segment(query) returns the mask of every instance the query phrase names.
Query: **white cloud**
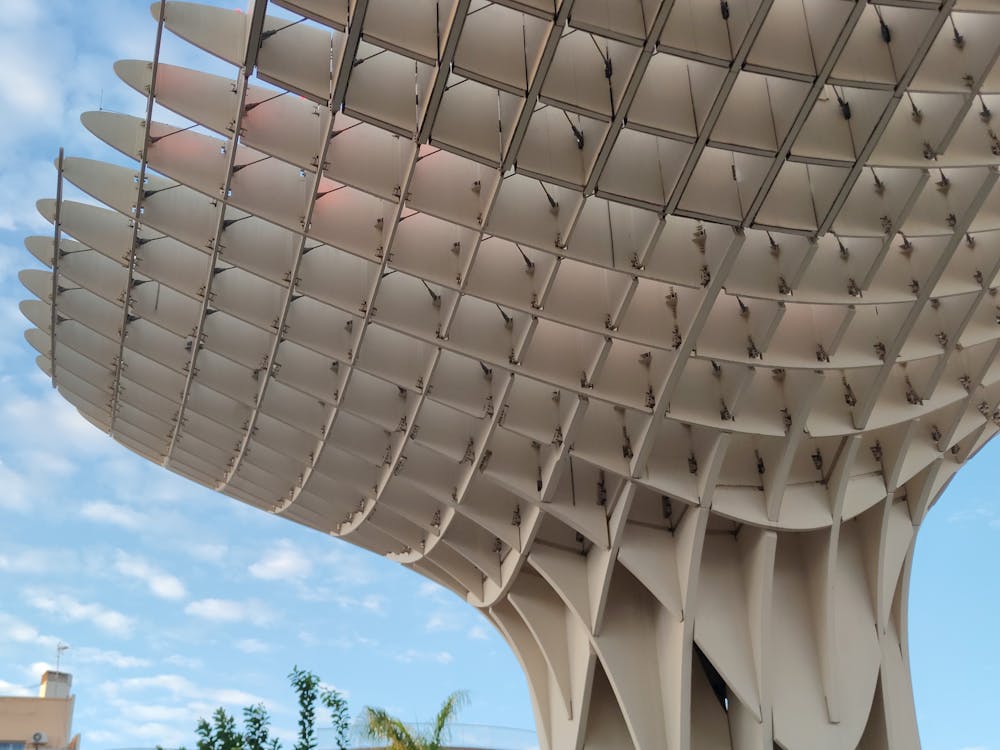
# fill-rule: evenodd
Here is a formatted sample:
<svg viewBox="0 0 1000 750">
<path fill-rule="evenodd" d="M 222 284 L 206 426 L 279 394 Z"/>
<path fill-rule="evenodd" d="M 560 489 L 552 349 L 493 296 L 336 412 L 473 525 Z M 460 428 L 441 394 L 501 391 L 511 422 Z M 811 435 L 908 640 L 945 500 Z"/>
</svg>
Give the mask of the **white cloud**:
<svg viewBox="0 0 1000 750">
<path fill-rule="evenodd" d="M 218 689 L 209 691 L 205 694 L 207 699 L 213 703 L 241 707 L 259 703 L 270 703 L 261 697 L 239 689 Z"/>
<path fill-rule="evenodd" d="M 119 505 L 104 501 L 93 501 L 85 504 L 80 511 L 82 516 L 89 520 L 118 526 L 130 530 L 140 530 L 148 528 L 149 520 L 146 515 L 126 506 Z"/>
<path fill-rule="evenodd" d="M 29 484 L 22 475 L 8 467 L 0 459 L 0 498 L 0 509 L 19 511 L 26 511 L 29 507 Z"/>
<path fill-rule="evenodd" d="M 376 574 L 370 565 L 368 559 L 356 549 L 341 540 L 331 540 L 334 548 L 321 557 L 324 567 L 324 578 L 328 575 L 330 579 L 337 583 L 356 586 L 370 584 L 376 580 Z"/>
<path fill-rule="evenodd" d="M 992 529 L 1000 529 L 1000 514 L 995 507 L 987 505 L 980 505 L 980 506 L 964 508 L 952 513 L 946 517 L 947 522 L 951 523 L 984 525 Z M 974 746 L 973 748 L 963 748 L 963 750 L 980 750 Z"/>
<path fill-rule="evenodd" d="M 346 587 L 363 586 L 374 582 L 376 575 L 368 560 L 356 550 L 337 540 L 333 540 L 333 550 L 328 543 L 320 550 L 301 545 L 288 539 L 281 539 L 263 553 L 260 558 L 249 566 L 248 570 L 251 575 L 262 580 L 282 581 L 292 584 L 298 597 L 308 602 L 340 601 L 345 598 L 340 592 Z M 334 587 L 317 584 L 317 579 L 338 585 Z"/>
<path fill-rule="evenodd" d="M 441 586 L 431 581 L 424 580 L 419 584 L 417 594 L 423 597 L 431 597 L 445 590 Z"/>
<path fill-rule="evenodd" d="M 952 513 L 947 517 L 947 521 L 952 523 L 973 522 L 979 522 L 993 518 L 995 514 L 991 507 L 975 507 L 965 508 Z M 979 750 L 979 748 L 965 748 L 962 750 Z"/>
<path fill-rule="evenodd" d="M 34 662 L 24 669 L 24 674 L 36 681 L 36 685 L 40 683 L 41 676 L 46 672 L 54 670 L 54 666 L 49 663 L 41 661 Z"/>
<path fill-rule="evenodd" d="M 128 678 L 102 683 L 101 688 L 111 701 L 121 699 L 124 694 L 132 698 L 146 691 L 166 693 L 177 699 L 206 702 L 215 705 L 228 705 L 243 706 L 259 703 L 269 705 L 269 701 L 259 696 L 237 688 L 205 688 L 197 685 L 183 676 L 175 674 L 160 674 L 149 676 Z"/>
<path fill-rule="evenodd" d="M 269 611 L 266 604 L 258 600 L 253 599 L 245 601 L 215 598 L 206 598 L 190 602 L 184 609 L 186 614 L 215 622 L 225 623 L 248 622 L 258 626 L 264 626 L 275 620 L 273 612 Z"/>
<path fill-rule="evenodd" d="M 440 604 L 448 603 L 455 600 L 456 597 L 449 591 L 435 582 L 426 580 L 421 582 L 417 589 L 417 595 L 422 598 L 429 599 Z"/>
<path fill-rule="evenodd" d="M 229 548 L 226 544 L 216 543 L 195 543 L 183 548 L 186 552 L 197 559 L 208 562 L 221 562 L 229 552 Z"/>
<path fill-rule="evenodd" d="M 94 664 L 105 665 L 121 669 L 145 667 L 150 665 L 150 660 L 123 654 L 117 651 L 85 646 L 77 648 L 70 647 L 65 659 L 69 663 Z M 17 618 L 0 612 L 0 642 L 9 642 L 35 645 L 51 651 L 63 642 L 55 636 L 42 634 L 33 626 Z M 39 662 L 28 669 L 32 675 L 40 674 L 46 664 Z"/>
<path fill-rule="evenodd" d="M 467 637 L 473 640 L 489 640 L 489 632 L 483 625 L 473 625 L 467 632 Z"/>
<path fill-rule="evenodd" d="M 170 600 L 177 600 L 185 598 L 187 594 L 186 588 L 181 580 L 175 576 L 160 570 L 141 557 L 131 555 L 119 549 L 116 553 L 115 569 L 122 575 L 139 580 L 147 585 L 151 593 L 160 598 Z"/>
<path fill-rule="evenodd" d="M 71 658 L 77 662 L 106 665 L 121 669 L 147 667 L 152 663 L 147 659 L 125 655 L 113 650 L 107 650 L 91 647 L 81 647 L 70 651 Z"/>
<path fill-rule="evenodd" d="M 67 570 L 70 565 L 76 564 L 76 556 L 71 550 L 34 547 L 25 547 L 4 543 L 3 547 L 7 552 L 0 552 L 0 572 L 24 574 L 44 574 L 57 570 Z"/>
<path fill-rule="evenodd" d="M 52 390 L 37 396 L 30 396 L 16 392 L 0 405 L 0 414 L 6 425 L 8 434 L 17 438 L 16 448 L 20 451 L 33 450 L 50 451 L 52 435 L 59 435 L 59 446 L 63 455 L 92 457 L 99 454 L 116 454 L 121 450 L 111 439 L 81 416 L 71 404 Z M 37 466 L 38 470 L 44 470 L 45 466 Z"/>
<path fill-rule="evenodd" d="M 199 669 L 203 666 L 203 662 L 199 659 L 177 654 L 168 655 L 163 661 L 168 664 L 186 669 Z"/>
<path fill-rule="evenodd" d="M 196 692 L 195 685 L 182 676 L 174 674 L 159 674 L 152 676 L 135 677 L 104 683 L 101 688 L 113 697 L 119 695 L 123 688 L 126 692 L 130 692 L 154 689 L 185 696 L 193 696 Z"/>
<path fill-rule="evenodd" d="M 333 597 L 333 601 L 341 607 L 345 609 L 357 611 L 362 610 L 373 614 L 382 615 L 386 614 L 386 606 L 387 600 L 385 596 L 378 594 L 368 594 L 360 598 L 343 595 L 337 595 Z"/>
<path fill-rule="evenodd" d="M 56 475 L 62 477 L 74 474 L 78 468 L 76 464 L 67 457 L 49 450 L 39 449 L 30 449 L 19 452 L 18 457 L 21 465 L 31 474 L 44 474 L 49 476 Z"/>
<path fill-rule="evenodd" d="M 454 658 L 451 653 L 444 651 L 424 651 L 413 649 L 409 649 L 405 651 L 397 654 L 393 657 L 398 661 L 406 663 L 421 662 L 432 662 L 442 664 L 450 664 Z"/>
<path fill-rule="evenodd" d="M 300 548 L 287 539 L 281 539 L 256 562 L 249 566 L 249 571 L 252 576 L 265 580 L 301 580 L 306 578 L 311 574 L 313 567 L 312 563 L 305 555 Z"/>
<path fill-rule="evenodd" d="M 370 650 L 378 647 L 379 642 L 375 639 L 355 633 L 348 635 L 341 635 L 331 640 L 331 645 L 347 650 L 366 649 Z M 314 644 L 307 645 L 318 645 L 319 641 Z"/>
<path fill-rule="evenodd" d="M 121 742 L 124 737 L 134 738 L 136 744 L 148 745 L 155 744 L 166 747 L 179 747 L 190 741 L 191 732 L 182 730 L 178 727 L 194 724 L 198 713 L 186 708 L 183 713 L 184 719 L 168 723 L 157 721 L 143 723 L 123 718 L 119 718 L 109 723 L 109 729 L 89 730 L 86 736 L 88 743 L 99 743 L 109 747 Z M 141 714 L 145 712 L 140 704 L 135 704 L 135 710 L 120 709 L 122 716 Z"/>
<path fill-rule="evenodd" d="M 22 250 L 0 242 L 0 282 L 4 281 L 8 278 L 14 276 L 16 272 L 20 267 L 20 262 Z"/>
<path fill-rule="evenodd" d="M 191 714 L 191 710 L 184 706 L 168 706 L 156 704 L 146 704 L 128 701 L 115 701 L 113 705 L 123 719 L 141 724 L 149 722 L 162 722 L 183 723 L 187 721 Z"/>
<path fill-rule="evenodd" d="M 463 631 L 470 640 L 489 640 L 489 630 L 480 622 L 469 625 L 469 613 L 467 609 L 461 609 L 451 606 L 450 602 L 441 601 L 441 606 L 431 612 L 428 616 L 424 624 L 425 631 L 431 633 L 443 633 Z M 435 601 L 439 601 L 436 592 L 432 597 Z"/>
<path fill-rule="evenodd" d="M 96 603 L 85 603 L 65 594 L 48 594 L 39 590 L 30 589 L 25 592 L 28 604 L 37 609 L 69 621 L 85 621 L 110 634 L 121 637 L 130 637 L 135 624 L 134 618 Z"/>
<path fill-rule="evenodd" d="M 43 635 L 33 626 L 5 613 L 0 613 L 0 641 L 33 644 L 49 649 L 54 649 L 60 642 L 59 638 L 49 635 Z"/>
<path fill-rule="evenodd" d="M 249 654 L 258 653 L 264 653 L 270 651 L 270 646 L 262 641 L 261 640 L 250 638 L 238 640 L 235 645 L 239 650 Z"/>
<path fill-rule="evenodd" d="M 0 679 L 0 696 L 29 697 L 37 695 L 37 689 L 22 685 L 17 685 Z"/>
<path fill-rule="evenodd" d="M 458 618 L 446 611 L 440 610 L 432 613 L 428 618 L 424 627 L 427 632 L 440 632 L 453 631 L 458 629 L 462 626 Z"/>
<path fill-rule="evenodd" d="M 32 0 L 5 0 L 2 25 L 15 28 L 33 25 L 38 22 L 42 15 L 36 3 Z"/>
<path fill-rule="evenodd" d="M 207 716 L 219 705 L 224 705 L 232 711 L 240 707 L 260 702 L 268 704 L 263 698 L 243 690 L 228 687 L 214 688 L 201 687 L 180 675 L 172 674 L 160 674 L 105 682 L 100 686 L 106 705 L 114 710 L 101 728 L 87 732 L 88 741 L 109 744 L 120 743 L 124 735 L 135 739 L 139 745 L 163 744 L 175 747 L 190 741 L 190 731 L 198 717 Z"/>
<path fill-rule="evenodd" d="M 321 641 L 318 637 L 311 633 L 303 630 L 297 634 L 298 639 L 304 644 L 311 647 L 320 645 Z"/>
<path fill-rule="evenodd" d="M 0 61 L 4 62 L 2 78 L 0 76 L 0 91 L 2 95 L 0 99 L 11 114 L 15 115 L 20 121 L 41 119 L 45 114 L 45 100 L 47 96 L 51 97 L 53 86 L 49 76 L 52 67 L 52 63 L 32 64 L 37 62 L 38 57 L 18 54 L 26 52 L 25 45 L 26 40 L 16 41 L 9 36 L 6 41 L 13 41 L 13 49 L 8 48 L 0 54 Z M 62 101 L 61 97 L 54 103 L 61 110 Z"/>
</svg>

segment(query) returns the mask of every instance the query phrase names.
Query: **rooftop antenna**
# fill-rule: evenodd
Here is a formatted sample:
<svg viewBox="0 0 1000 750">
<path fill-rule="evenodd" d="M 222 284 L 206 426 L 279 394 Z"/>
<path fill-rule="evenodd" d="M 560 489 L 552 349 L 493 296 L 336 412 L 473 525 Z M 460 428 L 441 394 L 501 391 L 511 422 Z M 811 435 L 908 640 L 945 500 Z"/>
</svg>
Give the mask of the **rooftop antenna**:
<svg viewBox="0 0 1000 750">
<path fill-rule="evenodd" d="M 63 653 L 71 647 L 60 640 L 56 647 L 57 654 L 56 665 L 56 672 L 60 672 L 61 657 Z"/>
</svg>

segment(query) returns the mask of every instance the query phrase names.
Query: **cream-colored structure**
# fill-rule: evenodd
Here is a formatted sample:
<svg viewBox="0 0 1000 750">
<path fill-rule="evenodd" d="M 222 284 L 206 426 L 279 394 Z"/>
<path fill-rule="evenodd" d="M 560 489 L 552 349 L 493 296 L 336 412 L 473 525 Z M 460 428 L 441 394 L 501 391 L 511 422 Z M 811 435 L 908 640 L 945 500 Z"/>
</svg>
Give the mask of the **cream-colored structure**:
<svg viewBox="0 0 1000 750">
<path fill-rule="evenodd" d="M 906 646 L 907 585 L 915 530 L 954 472 L 997 431 L 1000 237 L 1000 66 L 1000 4 L 986 0 L 260 0 L 246 13 L 175 2 L 151 9 L 160 25 L 153 62 L 121 61 L 118 76 L 147 98 L 147 120 L 103 111 L 83 115 L 88 130 L 139 164 L 123 166 L 67 157 L 59 174 L 108 208 L 58 200 L 38 204 L 56 232 L 26 244 L 54 272 L 26 271 L 22 280 L 38 299 L 23 304 L 41 366 L 83 415 L 129 448 L 194 480 L 253 505 L 389 556 L 468 598 L 501 630 L 528 674 L 542 747 L 552 750 L 910 750 L 919 747 Z M 223 78 L 159 61 L 163 27 L 233 65 Z M 203 127 L 188 129 L 156 121 L 161 106 Z"/>
<path fill-rule="evenodd" d="M 68 673 L 49 670 L 42 675 L 38 697 L 0 697 L 0 746 L 6 750 L 78 750 L 81 736 L 72 734 L 72 718 L 75 698 L 70 692 L 73 678 Z"/>
</svg>

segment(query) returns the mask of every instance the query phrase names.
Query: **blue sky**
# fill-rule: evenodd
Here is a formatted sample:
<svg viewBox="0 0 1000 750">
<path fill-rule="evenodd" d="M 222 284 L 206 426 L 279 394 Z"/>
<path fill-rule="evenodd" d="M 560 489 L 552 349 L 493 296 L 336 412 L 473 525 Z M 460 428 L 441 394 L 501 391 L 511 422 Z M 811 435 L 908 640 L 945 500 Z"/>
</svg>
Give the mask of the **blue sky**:
<svg viewBox="0 0 1000 750">
<path fill-rule="evenodd" d="M 79 112 L 102 106 L 142 116 L 145 103 L 112 73 L 115 59 L 150 56 L 155 28 L 143 0 L 0 0 L 0 426 L 0 696 L 34 692 L 41 671 L 54 662 L 58 641 L 72 645 L 62 663 L 73 672 L 78 699 L 75 723 L 89 749 L 190 744 L 195 719 L 222 704 L 234 709 L 260 699 L 269 706 L 282 736 L 294 733 L 295 711 L 284 677 L 294 663 L 311 669 L 347 694 L 355 713 L 365 704 L 384 705 L 408 720 L 428 717 L 448 691 L 463 687 L 472 693 L 464 721 L 532 727 L 527 688 L 513 655 L 485 620 L 455 597 L 395 564 L 198 487 L 134 456 L 84 421 L 50 389 L 23 337 L 17 302 L 29 294 L 17 283 L 16 271 L 33 263 L 21 242 L 26 234 L 50 234 L 51 228 L 34 210 L 35 199 L 55 195 L 54 157 L 62 144 L 70 155 L 119 160 L 79 125 Z M 925 750 L 1000 750 L 993 695 L 1000 676 L 1000 585 L 1000 512 L 991 468 L 1000 457 L 1000 444 L 985 449 L 957 478 L 924 525 L 917 548 L 911 595 L 911 647 L 918 713 Z M 167 33 L 163 60 L 211 70 L 226 70 Z"/>
</svg>

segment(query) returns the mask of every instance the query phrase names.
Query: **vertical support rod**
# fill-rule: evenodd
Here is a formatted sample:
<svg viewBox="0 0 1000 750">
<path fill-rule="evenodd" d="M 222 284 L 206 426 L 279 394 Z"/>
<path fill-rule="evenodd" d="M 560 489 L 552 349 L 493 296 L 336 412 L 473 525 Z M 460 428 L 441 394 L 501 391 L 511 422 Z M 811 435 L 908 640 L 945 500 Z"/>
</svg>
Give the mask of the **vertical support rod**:
<svg viewBox="0 0 1000 750">
<path fill-rule="evenodd" d="M 247 114 L 246 99 L 252 70 L 242 66 L 236 80 L 236 111 L 231 127 L 231 133 L 226 150 L 226 177 L 220 188 L 217 204 L 216 226 L 211 243 L 211 252 L 201 300 L 199 316 L 193 335 L 191 357 L 188 363 L 179 405 L 170 435 L 170 442 L 161 460 L 162 466 L 170 466 L 184 420 L 194 378 L 197 371 L 197 363 L 212 295 L 212 286 L 218 261 L 222 248 L 222 239 L 226 226 L 225 216 L 229 206 L 229 195 L 234 175 L 235 160 L 239 149 L 243 118 Z M 249 29 L 261 27 L 265 13 L 268 3 L 264 0 L 257 0 L 253 7 L 254 18 L 250 19 Z M 265 374 L 269 373 L 271 364 L 269 360 Z"/>
<path fill-rule="evenodd" d="M 56 306 L 58 290 L 58 278 L 61 238 L 61 209 L 63 190 L 63 179 L 64 149 L 60 146 L 57 164 L 57 183 L 54 225 L 51 302 L 50 337 L 51 383 L 53 388 L 57 388 L 56 375 L 56 328 L 58 316 Z"/>
<path fill-rule="evenodd" d="M 137 192 L 132 229 L 132 235 L 127 260 L 127 279 L 123 301 L 118 354 L 114 364 L 115 370 L 109 411 L 108 434 L 113 435 L 118 409 L 125 344 L 134 275 L 135 262 L 143 200 L 145 196 L 145 180 L 153 109 L 155 101 L 155 89 L 165 17 L 165 0 L 160 0 L 158 10 L 157 27 L 145 118 L 146 131 L 140 156 Z"/>
</svg>

